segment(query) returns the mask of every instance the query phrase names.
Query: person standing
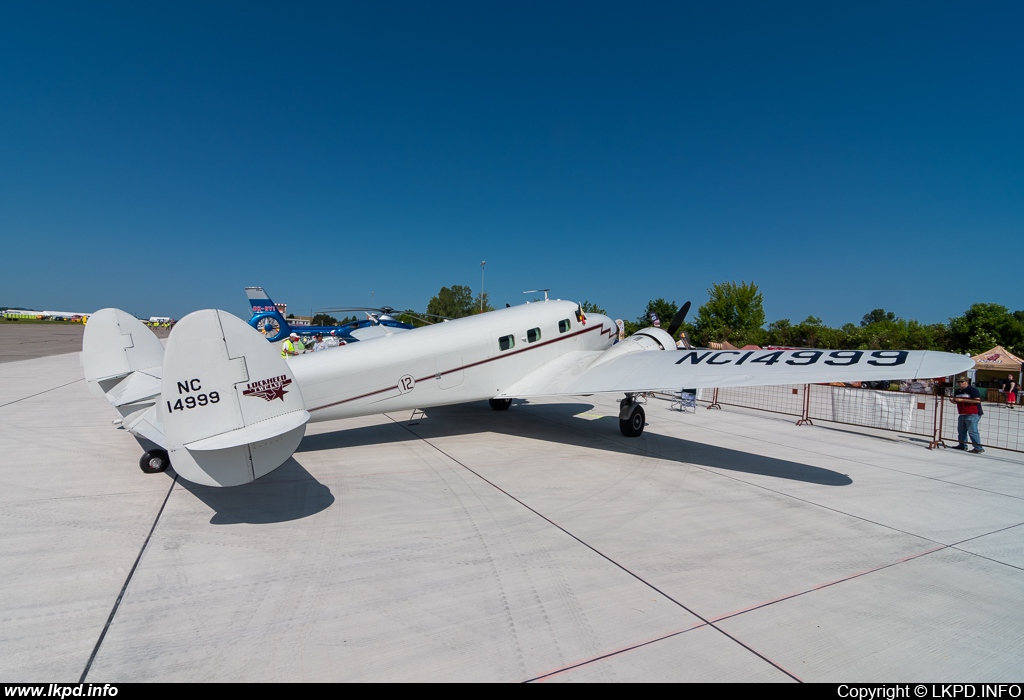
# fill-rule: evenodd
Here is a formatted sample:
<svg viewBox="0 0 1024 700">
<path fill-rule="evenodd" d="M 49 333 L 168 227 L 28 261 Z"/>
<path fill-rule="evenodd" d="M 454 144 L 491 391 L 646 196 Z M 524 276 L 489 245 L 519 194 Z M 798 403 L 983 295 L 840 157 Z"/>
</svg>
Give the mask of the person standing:
<svg viewBox="0 0 1024 700">
<path fill-rule="evenodd" d="M 306 350 L 298 334 L 293 332 L 282 344 L 282 350 L 281 354 L 282 358 L 294 357 L 301 354 Z"/>
<path fill-rule="evenodd" d="M 1012 373 L 1011 372 L 1003 383 L 1003 390 L 1006 396 L 1006 404 L 1009 409 L 1014 409 L 1016 400 L 1016 393 L 1019 387 Z"/>
<path fill-rule="evenodd" d="M 317 332 L 314 336 L 314 340 L 313 351 L 314 353 L 325 350 L 329 347 L 323 337 L 322 333 Z"/>
<path fill-rule="evenodd" d="M 954 449 L 969 451 L 975 454 L 979 454 L 985 451 L 982 446 L 978 427 L 983 411 L 979 392 L 966 377 L 962 377 L 957 380 L 957 387 L 950 401 L 957 405 L 958 417 L 958 445 Z M 974 446 L 974 450 L 969 450 L 967 443 L 968 436 Z"/>
</svg>

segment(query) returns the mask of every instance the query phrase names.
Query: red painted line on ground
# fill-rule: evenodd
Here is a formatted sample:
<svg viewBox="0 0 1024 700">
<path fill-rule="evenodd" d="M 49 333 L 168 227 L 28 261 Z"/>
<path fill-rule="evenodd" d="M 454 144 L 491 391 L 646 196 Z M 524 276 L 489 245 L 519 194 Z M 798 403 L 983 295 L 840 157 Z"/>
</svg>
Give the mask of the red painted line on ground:
<svg viewBox="0 0 1024 700">
<path fill-rule="evenodd" d="M 940 545 L 933 548 L 907 556 L 889 563 L 854 573 L 835 580 L 813 586 L 805 590 L 785 595 L 709 619 L 711 623 L 717 622 L 757 609 L 828 587 L 869 574 L 949 547 L 949 545 Z"/>
<path fill-rule="evenodd" d="M 540 674 L 534 677 L 532 681 L 541 682 L 582 666 L 635 649 L 649 645 L 678 635 L 694 629 L 709 626 L 703 622 L 698 622 L 690 626 L 614 650 L 549 671 Z"/>
</svg>

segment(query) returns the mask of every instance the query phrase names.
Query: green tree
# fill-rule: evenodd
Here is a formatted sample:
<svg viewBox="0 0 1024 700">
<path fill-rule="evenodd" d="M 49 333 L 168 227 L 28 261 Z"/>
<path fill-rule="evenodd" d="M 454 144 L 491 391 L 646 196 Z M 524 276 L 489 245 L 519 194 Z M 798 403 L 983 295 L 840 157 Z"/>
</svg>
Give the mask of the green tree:
<svg viewBox="0 0 1024 700">
<path fill-rule="evenodd" d="M 400 322 L 408 324 L 418 328 L 433 323 L 434 319 L 423 318 L 423 313 L 410 309 L 394 313 L 394 318 Z"/>
<path fill-rule="evenodd" d="M 968 352 L 974 356 L 999 344 L 1015 354 L 1020 354 L 1024 349 L 1024 325 L 1017 314 L 1011 314 L 1005 306 L 989 303 L 978 303 L 972 305 L 962 316 L 951 318 L 949 325 L 949 349 L 955 352 Z"/>
<path fill-rule="evenodd" d="M 884 309 L 878 308 L 864 315 L 860 324 L 862 326 L 867 326 L 871 324 L 886 321 L 896 321 L 896 315 L 892 312 L 886 312 Z"/>
<path fill-rule="evenodd" d="M 917 322 L 898 319 L 892 320 L 888 319 L 871 323 L 857 330 L 860 331 L 848 346 L 851 349 L 908 349 L 912 350 L 943 349 L 944 332 L 938 331 L 945 328 L 940 324 L 929 326 Z"/>
<path fill-rule="evenodd" d="M 493 311 L 494 307 L 489 304 L 489 296 L 487 292 L 482 292 L 483 299 L 481 305 L 481 294 L 476 295 L 473 309 L 473 313 L 477 313 L 484 312 Z"/>
<path fill-rule="evenodd" d="M 447 318 L 459 318 L 471 315 L 479 311 L 479 302 L 474 306 L 474 299 L 470 287 L 461 285 L 454 285 L 450 287 L 442 287 L 436 296 L 432 297 L 427 306 L 426 313 Z"/>
<path fill-rule="evenodd" d="M 659 320 L 660 327 L 667 330 L 679 308 L 674 301 L 669 302 L 662 298 L 659 298 L 648 302 L 643 312 L 635 321 L 623 319 L 626 337 L 630 336 L 642 328 L 653 326 L 650 316 L 651 313 L 655 313 Z M 692 325 L 685 324 L 680 328 L 687 331 L 692 339 Z M 600 308 L 596 313 L 605 313 Z"/>
<path fill-rule="evenodd" d="M 792 345 L 799 347 L 828 347 L 826 342 L 833 334 L 829 332 L 835 330 L 826 326 L 820 318 L 812 316 L 808 316 L 805 320 L 792 327 Z"/>
<path fill-rule="evenodd" d="M 635 323 L 638 328 L 653 326 L 650 316 L 653 313 L 657 315 L 661 327 L 667 329 L 678 310 L 677 304 L 673 301 L 669 302 L 662 298 L 649 301 L 644 311 L 637 319 Z"/>
<path fill-rule="evenodd" d="M 727 282 L 714 284 L 708 291 L 709 301 L 700 307 L 694 325 L 694 339 L 703 346 L 712 341 L 727 341 L 738 346 L 750 343 L 757 344 L 763 343 L 765 317 L 763 306 L 763 297 L 755 283 L 740 283 Z"/>
<path fill-rule="evenodd" d="M 581 307 L 584 313 L 592 313 L 596 314 L 607 315 L 606 310 L 600 307 L 595 303 L 590 302 L 586 300 L 582 302 Z"/>
<path fill-rule="evenodd" d="M 311 325 L 316 326 L 336 326 L 340 324 L 336 318 L 325 313 L 318 313 L 312 317 Z"/>
</svg>

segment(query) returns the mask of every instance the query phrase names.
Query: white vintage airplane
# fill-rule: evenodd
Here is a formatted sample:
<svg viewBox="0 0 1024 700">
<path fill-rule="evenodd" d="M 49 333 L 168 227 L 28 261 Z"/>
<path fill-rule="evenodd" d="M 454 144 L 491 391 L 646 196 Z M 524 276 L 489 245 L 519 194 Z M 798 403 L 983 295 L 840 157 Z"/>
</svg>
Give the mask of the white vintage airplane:
<svg viewBox="0 0 1024 700">
<path fill-rule="evenodd" d="M 798 350 L 794 351 L 677 349 L 672 337 L 686 311 L 682 310 L 668 330 L 645 328 L 618 344 L 616 322 L 600 314 L 585 315 L 575 302 L 547 300 L 477 315 L 315 353 L 282 359 L 279 348 L 239 318 L 220 310 L 202 310 L 184 317 L 174 328 L 165 346 L 136 318 L 115 308 L 95 312 L 85 329 L 82 362 L 89 387 L 109 400 L 122 415 L 117 423 L 142 440 L 147 450 L 139 464 L 145 472 L 159 472 L 171 464 L 180 476 L 202 485 L 223 486 L 242 485 L 264 476 L 285 462 L 300 444 L 306 423 L 488 399 L 493 410 L 507 410 L 513 398 L 623 392 L 619 416 L 622 435 L 637 438 L 644 430 L 645 414 L 635 395 L 649 390 L 951 376 L 972 366 L 970 357 L 930 351 Z"/>
</svg>

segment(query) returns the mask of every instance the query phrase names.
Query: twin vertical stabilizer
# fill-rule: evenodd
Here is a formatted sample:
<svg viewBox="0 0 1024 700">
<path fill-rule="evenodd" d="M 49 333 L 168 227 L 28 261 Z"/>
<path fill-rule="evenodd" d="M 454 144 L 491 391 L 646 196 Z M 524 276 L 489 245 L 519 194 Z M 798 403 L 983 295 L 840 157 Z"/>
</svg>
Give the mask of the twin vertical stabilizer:
<svg viewBox="0 0 1024 700">
<path fill-rule="evenodd" d="M 286 461 L 301 442 L 309 416 L 290 369 L 274 345 L 240 319 L 220 310 L 204 310 L 188 315 L 175 326 L 165 349 L 148 328 L 121 310 L 105 309 L 90 319 L 83 344 L 83 363 L 88 382 L 122 412 L 124 427 L 166 449 L 176 473 L 195 483 L 213 486 L 242 485 L 265 475 Z"/>
<path fill-rule="evenodd" d="M 223 486 L 243 484 L 267 474 L 289 458 L 301 440 L 309 417 L 291 371 L 274 346 L 241 320 L 223 311 L 205 310 L 188 315 L 178 323 L 168 341 L 163 367 L 161 396 L 158 409 L 164 416 L 166 443 L 172 465 L 181 476 L 200 484 Z"/>
</svg>

